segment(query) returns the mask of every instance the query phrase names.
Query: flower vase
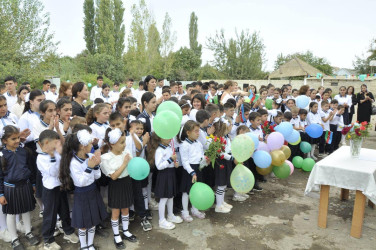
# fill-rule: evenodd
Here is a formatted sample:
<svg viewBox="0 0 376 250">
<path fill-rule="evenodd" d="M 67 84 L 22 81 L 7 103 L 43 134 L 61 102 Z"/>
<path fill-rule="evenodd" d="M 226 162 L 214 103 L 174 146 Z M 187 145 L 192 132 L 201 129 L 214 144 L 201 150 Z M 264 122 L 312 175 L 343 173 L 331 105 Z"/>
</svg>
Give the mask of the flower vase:
<svg viewBox="0 0 376 250">
<path fill-rule="evenodd" d="M 354 158 L 359 158 L 360 152 L 362 146 L 363 138 L 358 138 L 360 139 L 351 139 L 350 142 L 350 147 L 351 157 Z"/>
</svg>

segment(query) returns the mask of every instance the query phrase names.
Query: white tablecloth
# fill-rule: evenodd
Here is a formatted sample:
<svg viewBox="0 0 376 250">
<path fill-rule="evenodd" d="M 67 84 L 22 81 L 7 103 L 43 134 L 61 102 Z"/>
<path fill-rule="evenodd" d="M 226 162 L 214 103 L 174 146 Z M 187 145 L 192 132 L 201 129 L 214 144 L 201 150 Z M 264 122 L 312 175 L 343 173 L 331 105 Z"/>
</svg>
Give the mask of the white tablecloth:
<svg viewBox="0 0 376 250">
<path fill-rule="evenodd" d="M 350 153 L 350 148 L 347 146 L 342 146 L 341 148 L 322 160 L 316 163 L 309 177 L 306 188 L 305 193 L 306 196 L 319 197 L 320 185 L 328 185 L 351 190 L 357 190 L 362 191 L 362 193 L 374 203 L 376 204 L 376 150 L 362 148 L 359 158 L 351 158 Z"/>
</svg>

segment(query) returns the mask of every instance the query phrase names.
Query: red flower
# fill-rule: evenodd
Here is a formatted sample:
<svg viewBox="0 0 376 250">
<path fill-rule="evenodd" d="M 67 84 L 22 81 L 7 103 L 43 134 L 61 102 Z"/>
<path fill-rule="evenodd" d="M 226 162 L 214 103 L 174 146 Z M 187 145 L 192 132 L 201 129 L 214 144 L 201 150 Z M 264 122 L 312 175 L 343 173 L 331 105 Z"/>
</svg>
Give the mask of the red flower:
<svg viewBox="0 0 376 250">
<path fill-rule="evenodd" d="M 225 144 L 226 146 L 227 142 L 225 139 L 223 143 L 224 144 Z"/>
<path fill-rule="evenodd" d="M 222 161 L 224 159 L 224 155 L 221 155 L 220 158 Z"/>
<path fill-rule="evenodd" d="M 217 152 L 220 153 L 221 151 L 221 149 L 218 149 Z"/>
<path fill-rule="evenodd" d="M 224 169 L 224 165 L 220 165 L 220 169 Z"/>
<path fill-rule="evenodd" d="M 362 127 L 361 125 L 360 130 L 364 131 L 366 129 L 363 125 Z"/>
<path fill-rule="evenodd" d="M 362 126 L 366 126 L 368 123 L 369 122 L 365 121 L 361 123 Z"/>
<path fill-rule="evenodd" d="M 217 138 L 215 136 L 214 141 L 215 142 L 217 142 Z"/>
<path fill-rule="evenodd" d="M 223 145 L 222 148 L 223 152 L 225 149 L 225 147 Z"/>
</svg>

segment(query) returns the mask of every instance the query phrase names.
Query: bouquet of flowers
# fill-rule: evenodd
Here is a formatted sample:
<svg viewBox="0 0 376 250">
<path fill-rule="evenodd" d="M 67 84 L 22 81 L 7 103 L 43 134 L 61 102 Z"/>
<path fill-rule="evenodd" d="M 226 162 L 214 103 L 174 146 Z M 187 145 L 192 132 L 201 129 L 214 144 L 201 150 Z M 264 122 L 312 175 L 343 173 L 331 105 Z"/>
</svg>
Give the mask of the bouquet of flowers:
<svg viewBox="0 0 376 250">
<path fill-rule="evenodd" d="M 353 123 L 350 126 L 346 127 L 343 128 L 341 133 L 342 133 L 348 141 L 350 139 L 353 140 L 359 139 L 370 136 L 369 135 L 369 131 L 368 130 L 370 127 L 370 123 L 369 125 L 367 121 L 365 121 L 359 124 L 359 122 Z"/>
<path fill-rule="evenodd" d="M 215 161 L 217 157 L 218 157 L 224 152 L 225 152 L 226 139 L 222 137 L 219 137 L 211 135 L 206 138 L 209 139 L 208 143 L 210 142 L 208 149 L 205 152 L 205 156 L 209 159 L 211 163 L 213 168 L 214 168 Z M 220 157 L 223 158 L 223 156 Z"/>
<path fill-rule="evenodd" d="M 261 125 L 261 128 L 265 136 L 266 135 L 271 134 L 273 132 L 275 132 L 275 126 L 270 124 L 268 121 L 265 121 L 264 124 Z"/>
</svg>

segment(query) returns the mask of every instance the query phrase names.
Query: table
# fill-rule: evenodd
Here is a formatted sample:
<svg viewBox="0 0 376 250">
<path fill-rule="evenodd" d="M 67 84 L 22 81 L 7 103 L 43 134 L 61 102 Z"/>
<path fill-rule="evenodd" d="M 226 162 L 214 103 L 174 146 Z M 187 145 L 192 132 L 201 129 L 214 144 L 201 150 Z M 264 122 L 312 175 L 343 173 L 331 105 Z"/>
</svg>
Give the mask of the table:
<svg viewBox="0 0 376 250">
<path fill-rule="evenodd" d="M 376 202 L 376 150 L 362 148 L 359 158 L 351 158 L 350 153 L 350 148 L 347 146 L 343 146 L 323 160 L 316 163 L 309 177 L 305 191 L 305 195 L 320 198 L 320 203 L 318 221 L 318 226 L 322 228 L 327 228 L 327 217 L 329 201 L 329 194 L 330 186 L 341 187 L 341 199 L 345 200 L 348 199 L 349 190 L 356 190 L 356 193 L 354 206 L 351 231 L 350 235 L 356 238 L 361 238 L 363 222 L 365 208 L 366 196 L 369 200 L 369 204 L 373 207 Z M 317 195 L 320 190 L 320 196 Z"/>
</svg>

